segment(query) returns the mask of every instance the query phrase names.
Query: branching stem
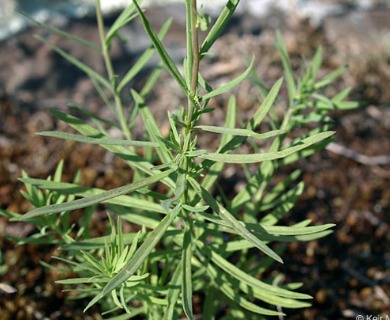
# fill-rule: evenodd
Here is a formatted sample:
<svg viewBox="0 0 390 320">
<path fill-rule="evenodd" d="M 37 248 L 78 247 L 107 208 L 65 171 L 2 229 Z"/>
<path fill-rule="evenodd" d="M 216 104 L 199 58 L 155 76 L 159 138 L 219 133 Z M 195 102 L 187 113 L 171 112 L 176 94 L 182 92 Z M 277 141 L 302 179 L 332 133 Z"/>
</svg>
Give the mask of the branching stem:
<svg viewBox="0 0 390 320">
<path fill-rule="evenodd" d="M 105 40 L 105 36 L 104 23 L 101 8 L 100 0 L 96 0 L 96 14 L 100 40 L 102 49 L 102 53 L 107 71 L 108 76 L 111 83 L 115 80 L 115 75 L 111 60 L 109 53 L 109 49 Z M 116 85 L 113 85 L 113 91 L 116 109 L 118 119 L 121 127 L 126 139 L 131 140 L 131 134 L 129 128 L 127 124 L 122 101 L 120 97 L 120 92 L 117 91 Z"/>
</svg>

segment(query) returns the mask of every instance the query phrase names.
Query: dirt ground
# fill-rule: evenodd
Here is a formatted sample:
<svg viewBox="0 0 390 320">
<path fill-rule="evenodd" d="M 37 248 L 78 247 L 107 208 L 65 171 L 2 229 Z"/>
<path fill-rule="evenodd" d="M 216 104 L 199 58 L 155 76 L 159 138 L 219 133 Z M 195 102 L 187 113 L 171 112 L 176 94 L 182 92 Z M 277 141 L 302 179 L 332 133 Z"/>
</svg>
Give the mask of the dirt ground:
<svg viewBox="0 0 390 320">
<path fill-rule="evenodd" d="M 315 29 L 306 21 L 276 17 L 262 23 L 236 19 L 217 43 L 213 53 L 201 66 L 206 78 L 215 85 L 240 73 L 246 67 L 242 61 L 256 54 L 256 71 L 266 84 L 270 85 L 283 74 L 280 59 L 274 47 L 275 30 L 270 27 L 278 18 L 295 70 L 302 69 L 302 56 L 310 57 L 319 44 L 324 46 L 323 74 L 347 63 L 350 68 L 327 93 L 333 94 L 345 86 L 352 86 L 351 99 L 363 101 L 364 105 L 357 110 L 333 113 L 337 138 L 333 147 L 300 162 L 290 169 L 299 168 L 304 172 L 305 190 L 297 205 L 289 215 L 287 223 L 310 218 L 314 224 L 336 223 L 335 232 L 322 240 L 305 243 L 290 243 L 283 267 L 274 267 L 286 274 L 288 280 L 304 282 L 301 291 L 313 295 L 313 306 L 305 310 L 284 310 L 288 315 L 285 319 L 355 319 L 357 315 L 390 316 L 390 184 L 390 11 L 379 6 L 376 10 L 365 12 L 352 12 L 342 17 L 330 17 Z M 84 75 L 34 38 L 33 34 L 42 34 L 101 72 L 105 72 L 100 57 L 88 53 L 61 37 L 38 28 L 27 30 L 0 44 L 0 204 L 2 209 L 17 212 L 24 212 L 30 209 L 19 192 L 21 185 L 17 180 L 23 168 L 32 177 L 43 178 L 52 173 L 60 158 L 65 160 L 65 179 L 69 181 L 78 169 L 82 170 L 83 184 L 107 189 L 127 183 L 130 175 L 126 166 L 118 159 L 108 157 L 103 150 L 95 147 L 36 136 L 35 132 L 54 129 L 64 130 L 65 126 L 52 118 L 48 112 L 50 108 L 68 110 L 67 103 L 72 102 L 85 106 L 89 111 L 110 117 L 91 85 Z M 84 315 L 79 302 L 65 299 L 66 295 L 54 281 L 59 274 L 41 266 L 40 261 L 50 261 L 55 248 L 29 245 L 16 247 L 5 236 L 28 236 L 33 231 L 30 225 L 9 222 L 4 218 L 0 218 L 0 283 L 5 283 L 16 289 L 15 293 L 0 292 L 0 305 L 1 319 L 99 319 L 98 309 L 92 310 L 88 316 Z M 165 74 L 164 81 L 160 81 L 149 102 L 153 109 L 165 110 L 181 104 L 176 87 Z M 252 84 L 248 80 L 234 90 L 243 119 L 254 112 L 258 95 Z M 66 30 L 97 43 L 98 39 L 93 19 L 73 20 L 63 25 Z M 113 49 L 114 61 L 118 70 L 123 70 L 138 56 L 137 48 L 117 44 Z M 172 51 L 184 46 L 183 27 L 178 21 L 174 26 L 166 41 Z M 216 112 L 207 122 L 218 123 L 224 119 L 226 99 L 214 100 Z M 142 74 L 133 86 L 142 84 Z M 164 131 L 166 124 L 161 116 L 161 126 Z"/>
</svg>

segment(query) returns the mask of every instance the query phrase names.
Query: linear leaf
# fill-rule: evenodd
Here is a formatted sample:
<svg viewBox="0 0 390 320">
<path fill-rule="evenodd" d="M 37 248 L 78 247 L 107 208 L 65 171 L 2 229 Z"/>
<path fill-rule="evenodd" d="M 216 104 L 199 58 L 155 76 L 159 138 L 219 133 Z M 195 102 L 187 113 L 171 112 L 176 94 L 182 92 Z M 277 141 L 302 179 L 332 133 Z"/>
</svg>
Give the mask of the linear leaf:
<svg viewBox="0 0 390 320">
<path fill-rule="evenodd" d="M 177 266 L 175 271 L 169 284 L 169 288 L 167 297 L 168 301 L 168 306 L 166 309 L 165 315 L 164 316 L 164 320 L 169 320 L 174 319 L 174 312 L 180 293 L 180 285 L 182 278 L 182 264 L 179 263 Z"/>
<path fill-rule="evenodd" d="M 227 108 L 225 123 L 224 127 L 227 128 L 234 128 L 235 126 L 237 110 L 237 106 L 235 97 L 232 95 L 229 99 L 228 103 Z M 231 141 L 232 136 L 227 135 L 222 137 L 220 143 L 220 147 L 224 146 L 230 139 Z"/>
<path fill-rule="evenodd" d="M 288 90 L 289 98 L 289 105 L 292 106 L 294 98 L 295 98 L 296 94 L 296 86 L 292 70 L 291 62 L 289 57 L 285 43 L 282 34 L 278 31 L 276 35 L 276 46 L 279 51 L 281 55 L 283 67 L 286 78 Z"/>
<path fill-rule="evenodd" d="M 333 71 L 324 77 L 319 81 L 316 83 L 314 87 L 316 90 L 324 87 L 328 85 L 334 81 L 337 78 L 343 74 L 348 67 L 348 65 L 345 65 Z"/>
<path fill-rule="evenodd" d="M 301 170 L 295 170 L 286 178 L 282 181 L 277 184 L 265 195 L 263 197 L 261 200 L 260 209 L 262 211 L 268 210 L 276 205 L 273 204 L 275 203 L 277 204 L 281 202 L 280 201 L 281 197 L 282 197 L 287 194 L 286 191 L 288 192 L 290 191 L 287 191 L 289 186 L 290 186 L 293 182 L 294 184 L 301 174 Z M 278 198 L 278 202 L 273 201 L 277 198 Z M 303 188 L 303 184 L 302 182 L 302 186 Z"/>
<path fill-rule="evenodd" d="M 319 239 L 333 233 L 333 230 L 326 230 L 320 232 L 306 235 L 288 236 L 277 236 L 279 237 L 271 236 L 267 236 L 263 238 L 268 242 L 274 241 L 283 242 L 298 242 L 296 241 L 302 242 L 313 241 L 311 240 Z M 237 240 L 228 242 L 226 245 L 223 245 L 223 250 L 226 252 L 230 252 L 239 251 L 255 247 L 254 245 L 246 240 Z"/>
<path fill-rule="evenodd" d="M 183 209 L 185 209 L 190 212 L 195 213 L 201 213 L 205 211 L 210 207 L 208 206 L 199 206 L 193 207 L 195 206 L 184 205 L 183 203 Z"/>
<path fill-rule="evenodd" d="M 152 176 L 130 184 L 117 188 L 109 190 L 99 194 L 76 200 L 64 203 L 45 206 L 46 207 L 37 208 L 25 214 L 21 217 L 21 221 L 27 219 L 46 214 L 78 209 L 93 205 L 113 198 L 122 195 L 126 194 L 154 183 L 159 181 L 170 174 L 175 170 L 172 169 L 165 172 L 159 173 Z"/>
<path fill-rule="evenodd" d="M 87 110 L 86 109 L 86 108 L 80 105 L 74 103 L 70 103 L 69 102 L 68 107 L 76 110 L 84 115 L 89 119 L 90 119 L 94 120 L 95 124 L 97 122 L 103 124 L 104 124 L 111 128 L 119 128 L 119 126 L 115 123 L 106 119 L 104 119 L 93 113 Z"/>
<path fill-rule="evenodd" d="M 279 79 L 274 85 L 264 100 L 255 113 L 253 117 L 246 126 L 247 129 L 254 130 L 259 126 L 262 121 L 269 111 L 275 100 L 278 94 L 283 81 L 282 79 Z M 208 175 L 206 176 L 202 185 L 205 189 L 209 190 L 217 178 L 219 173 L 223 167 L 223 162 L 216 162 L 212 165 L 211 160 L 205 160 L 203 166 L 210 168 Z M 225 141 L 222 137 L 221 146 L 219 148 L 219 153 L 225 153 L 234 149 L 245 141 L 246 137 L 236 136 L 229 140 Z M 226 143 L 222 144 L 222 142 L 223 141 Z M 229 127 L 227 124 L 225 127 Z"/>
<path fill-rule="evenodd" d="M 159 146 L 156 142 L 143 141 L 121 140 L 117 139 L 103 138 L 95 138 L 79 135 L 64 132 L 52 131 L 43 131 L 43 132 L 35 133 L 42 136 L 53 137 L 68 140 L 87 143 L 103 145 L 113 145 L 130 146 L 153 147 L 158 148 Z"/>
<path fill-rule="evenodd" d="M 105 42 L 106 46 L 110 46 L 112 40 L 121 29 L 133 19 L 134 19 L 136 15 L 135 11 L 135 7 L 133 3 L 132 3 L 124 10 L 122 12 L 111 26 L 106 35 Z M 141 4 L 144 0 L 139 0 L 137 1 Z"/>
<path fill-rule="evenodd" d="M 210 132 L 224 134 L 228 135 L 237 136 L 251 137 L 257 139 L 266 139 L 284 133 L 284 131 L 282 130 L 274 130 L 261 134 L 260 134 L 248 129 L 232 128 L 227 128 L 215 126 L 196 126 L 193 128 L 198 129 L 199 129 Z"/>
<path fill-rule="evenodd" d="M 241 82 L 248 76 L 252 69 L 254 62 L 254 57 L 253 57 L 249 66 L 248 67 L 245 72 L 244 72 L 239 76 L 225 84 L 218 88 L 204 95 L 202 98 L 204 100 L 210 99 L 210 98 L 221 94 L 229 90 Z"/>
<path fill-rule="evenodd" d="M 130 278 L 139 268 L 162 237 L 167 229 L 171 224 L 181 209 L 180 204 L 178 204 L 175 208 L 170 211 L 161 221 L 155 229 L 151 232 L 149 234 L 146 239 L 133 256 L 124 267 L 103 289 L 101 295 L 103 296 L 115 289 Z"/>
<path fill-rule="evenodd" d="M 44 27 L 44 28 L 54 32 L 65 37 L 69 39 L 85 46 L 99 53 L 101 53 L 101 49 L 99 47 L 92 43 L 82 38 L 81 38 L 57 28 L 45 23 L 41 22 L 38 21 L 30 16 L 20 12 L 17 13 L 21 14 L 30 20 L 35 24 Z"/>
<path fill-rule="evenodd" d="M 361 107 L 365 105 L 363 102 L 357 101 L 345 101 L 341 102 L 334 102 L 335 105 L 337 109 L 342 110 L 349 110 Z"/>
<path fill-rule="evenodd" d="M 217 40 L 232 16 L 234 12 L 240 1 L 241 0 L 229 0 L 225 7 L 219 15 L 217 20 L 210 30 L 205 39 L 202 45 L 200 50 L 200 54 L 201 58 L 207 53 L 214 43 Z"/>
<path fill-rule="evenodd" d="M 60 280 L 55 281 L 55 283 L 66 285 L 76 284 L 93 283 L 98 283 L 105 282 L 104 280 L 108 281 L 108 278 L 103 280 L 102 278 L 95 278 L 92 277 L 88 278 L 75 278 Z"/>
<path fill-rule="evenodd" d="M 111 91 L 112 91 L 112 87 L 109 81 L 108 81 L 102 76 L 90 67 L 85 64 L 71 55 L 69 54 L 59 47 L 51 42 L 40 36 L 36 36 L 36 38 L 50 47 L 64 58 L 69 62 L 84 72 L 91 78 L 102 84 L 105 87 Z"/>
<path fill-rule="evenodd" d="M 328 224 L 317 226 L 307 226 L 303 227 L 293 226 L 288 227 L 286 226 L 269 226 L 257 224 L 247 224 L 246 226 L 251 232 L 259 234 L 283 235 L 287 236 L 306 235 L 321 232 L 335 226 L 335 224 Z"/>
<path fill-rule="evenodd" d="M 218 254 L 212 247 L 206 246 L 197 242 L 197 243 L 207 255 L 211 257 L 212 261 L 219 267 L 226 272 L 238 280 L 243 282 L 251 287 L 257 288 L 268 294 L 281 297 L 295 299 L 311 299 L 311 296 L 306 294 L 298 293 L 287 290 L 273 286 L 263 282 L 258 279 L 253 277 L 246 272 L 235 266 L 231 263 Z"/>
<path fill-rule="evenodd" d="M 283 158 L 295 153 L 310 146 L 331 136 L 336 132 L 330 131 L 326 131 L 301 140 L 297 145 L 278 151 L 254 154 L 233 154 L 211 153 L 207 153 L 199 157 L 201 158 L 208 159 L 214 161 L 218 161 L 228 163 L 236 163 L 240 164 L 247 163 L 256 163 L 269 160 L 273 160 Z"/>
<path fill-rule="evenodd" d="M 76 242 L 61 245 L 59 249 L 64 250 L 70 251 L 75 250 L 79 251 L 80 250 L 88 250 L 104 248 L 106 244 L 110 242 L 111 238 L 111 235 L 107 235 L 109 236 L 105 236 L 87 239 L 80 240 Z M 124 245 L 132 244 L 136 239 L 137 241 L 137 233 L 128 233 L 123 235 L 123 241 Z M 144 236 L 142 234 L 138 240 L 142 241 L 144 240 Z"/>
<path fill-rule="evenodd" d="M 280 316 L 284 315 L 283 313 L 267 309 L 260 307 L 253 303 L 247 300 L 240 295 L 238 295 L 232 287 L 229 282 L 223 281 L 220 276 L 216 269 L 209 263 L 207 266 L 207 271 L 209 274 L 210 278 L 214 281 L 217 288 L 219 290 L 230 299 L 238 304 L 243 308 L 252 312 L 263 315 Z"/>
<path fill-rule="evenodd" d="M 166 146 L 159 138 L 161 134 L 160 130 L 150 110 L 146 105 L 143 97 L 134 90 L 131 90 L 131 93 L 139 109 L 148 134 L 151 140 L 153 140 L 161 149 L 156 151 L 162 163 L 168 163 L 173 161 L 173 157 L 170 151 Z"/>
<path fill-rule="evenodd" d="M 316 76 L 322 64 L 323 58 L 323 47 L 321 46 L 319 46 L 312 60 L 310 68 L 313 81 Z"/>
<path fill-rule="evenodd" d="M 274 209 L 266 215 L 261 219 L 261 225 L 274 225 L 287 213 L 293 208 L 300 195 L 302 194 L 304 187 L 304 182 L 299 182 L 295 187 L 288 191 L 282 194 L 279 198 L 272 202 L 266 202 L 270 200 L 270 197 L 264 196 L 264 201 L 260 207 L 258 211 L 262 211 Z"/>
<path fill-rule="evenodd" d="M 193 295 L 192 288 L 192 273 L 191 269 L 192 247 L 192 241 L 191 230 L 188 226 L 184 233 L 183 242 L 183 246 L 182 257 L 181 262 L 183 266 L 182 269 L 183 270 L 182 277 L 182 298 L 183 308 L 186 315 L 188 319 L 193 319 L 192 296 Z"/>
<path fill-rule="evenodd" d="M 138 74 L 147 63 L 153 55 L 155 51 L 154 47 L 149 47 L 151 48 L 146 49 L 139 59 L 136 62 L 125 75 L 121 81 L 118 86 L 118 92 L 119 92 Z M 165 36 L 171 24 L 172 20 L 167 20 L 169 21 L 165 22 L 157 36 L 161 41 Z"/>
<path fill-rule="evenodd" d="M 144 159 L 140 157 L 126 148 L 122 146 L 113 146 L 103 145 L 103 147 L 118 156 L 125 160 L 128 165 L 133 168 L 141 171 L 149 175 L 153 175 L 160 171 L 156 170 L 152 170 L 153 165 Z M 80 119 L 71 115 L 62 112 L 57 110 L 51 110 L 51 113 L 58 119 L 63 121 L 83 135 L 95 138 L 103 138 L 106 136 L 101 132 Z M 161 181 L 166 184 L 173 189 L 175 186 L 174 182 L 168 177 L 166 177 Z"/>
<path fill-rule="evenodd" d="M 162 61 L 167 69 L 175 79 L 180 86 L 187 95 L 188 89 L 186 83 L 184 79 L 180 73 L 172 59 L 167 52 L 158 37 L 154 33 L 147 19 L 143 13 L 141 9 L 135 0 L 133 1 L 139 14 L 145 30 L 152 42 Z"/>
<path fill-rule="evenodd" d="M 255 236 L 239 221 L 232 215 L 203 188 L 202 189 L 202 197 L 206 203 L 208 203 L 213 210 L 215 212 L 226 222 L 244 238 L 255 245 L 258 249 L 278 262 L 283 263 L 283 260 L 272 250 L 267 246 L 260 239 Z"/>
<path fill-rule="evenodd" d="M 264 100 L 255 113 L 253 117 L 250 121 L 248 126 L 248 130 L 249 129 L 253 130 L 258 127 L 268 113 L 270 109 L 273 105 L 277 96 L 279 93 L 281 86 L 283 82 L 283 79 L 278 79 L 272 87 L 271 89 L 266 96 Z"/>
<path fill-rule="evenodd" d="M 331 99 L 333 103 L 334 102 L 341 102 L 345 99 L 347 98 L 347 97 L 350 93 L 352 89 L 349 87 L 346 88 L 342 90 L 338 93 Z"/>
<path fill-rule="evenodd" d="M 210 166 L 208 172 L 206 176 L 202 181 L 202 185 L 207 191 L 211 188 L 217 179 L 224 166 L 223 162 L 216 162 Z M 225 122 L 225 128 L 232 128 L 235 126 L 237 109 L 236 100 L 234 96 L 231 96 L 229 100 L 228 105 Z M 233 137 L 229 135 L 223 135 L 220 142 L 219 150 L 229 142 Z"/>
<path fill-rule="evenodd" d="M 64 194 L 70 194 L 81 197 L 87 197 L 105 192 L 105 190 L 97 188 L 92 188 L 81 186 L 76 184 L 61 182 L 57 182 L 45 180 L 28 178 L 20 178 L 20 182 L 31 184 L 38 187 L 42 189 L 53 190 L 59 193 Z M 107 200 L 103 203 L 107 203 L 119 205 L 126 207 L 138 208 L 142 208 L 142 210 L 163 213 L 165 212 L 159 204 L 149 201 L 125 195 Z"/>
</svg>

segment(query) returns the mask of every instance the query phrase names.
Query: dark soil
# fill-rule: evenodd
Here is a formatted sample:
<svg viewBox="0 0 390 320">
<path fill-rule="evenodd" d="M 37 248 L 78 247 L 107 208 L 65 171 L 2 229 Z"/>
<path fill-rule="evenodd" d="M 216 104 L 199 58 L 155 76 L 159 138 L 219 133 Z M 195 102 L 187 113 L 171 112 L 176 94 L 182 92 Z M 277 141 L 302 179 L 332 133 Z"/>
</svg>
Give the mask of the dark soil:
<svg viewBox="0 0 390 320">
<path fill-rule="evenodd" d="M 295 68 L 299 71 L 302 66 L 301 56 L 310 57 L 321 43 L 324 47 L 324 63 L 322 75 L 348 62 L 350 69 L 327 93 L 331 95 L 346 86 L 352 87 L 351 99 L 363 101 L 365 105 L 357 110 L 333 113 L 338 144 L 365 157 L 365 161 L 350 158 L 347 151 L 337 153 L 327 150 L 300 162 L 294 167 L 303 170 L 306 186 L 304 194 L 285 222 L 290 223 L 310 218 L 314 224 L 337 223 L 332 235 L 318 241 L 290 244 L 284 257 L 285 264 L 278 268 L 292 281 L 302 281 L 304 285 L 301 291 L 313 295 L 313 306 L 305 310 L 284 310 L 288 315 L 285 319 L 355 319 L 357 315 L 390 316 L 390 190 L 389 186 L 390 174 L 390 92 L 388 88 L 390 79 L 390 11 L 382 10 L 330 18 L 317 28 L 311 27 L 307 22 L 291 19 L 281 20 L 280 24 Z M 83 184 L 107 189 L 127 183 L 132 176 L 121 160 L 107 156 L 103 150 L 97 147 L 45 138 L 33 133 L 46 130 L 67 130 L 65 125 L 52 118 L 48 112 L 51 107 L 68 111 L 67 102 L 77 103 L 105 117 L 110 117 L 89 81 L 76 69 L 34 38 L 32 34 L 41 34 L 81 59 L 100 72 L 105 72 L 100 57 L 87 53 L 64 38 L 40 29 L 29 29 L 2 43 L 0 49 L 0 208 L 15 212 L 25 212 L 30 209 L 19 192 L 21 185 L 17 179 L 25 169 L 31 177 L 43 178 L 52 173 L 60 159 L 65 159 L 65 180 L 69 181 L 77 170 L 81 168 Z M 16 289 L 16 293 L 1 293 L 0 305 L 1 319 L 100 319 L 98 309 L 83 315 L 81 303 L 65 299 L 67 295 L 53 282 L 59 277 L 58 272 L 42 267 L 40 261 L 50 262 L 52 256 L 57 254 L 54 247 L 28 245 L 16 247 L 6 236 L 28 236 L 33 230 L 29 225 L 10 222 L 0 217 L 0 242 L 2 255 L 0 259 L 0 281 Z M 269 86 L 282 75 L 280 59 L 274 47 L 275 31 L 265 25 L 237 20 L 217 43 L 212 56 L 202 64 L 205 76 L 214 86 L 240 73 L 245 67 L 243 60 L 256 55 L 256 68 L 261 79 Z M 180 104 L 177 87 L 165 74 L 148 103 L 154 110 L 158 106 L 162 131 L 167 129 L 164 111 Z M 255 110 L 258 94 L 249 81 L 234 89 L 242 117 L 247 119 Z M 74 33 L 96 43 L 98 39 L 93 20 L 85 19 L 70 22 L 64 26 L 68 32 Z M 119 70 L 125 70 L 137 55 L 136 50 L 117 44 L 113 49 L 115 64 Z M 167 40 L 172 51 L 184 45 L 181 23 L 177 23 Z M 205 122 L 218 123 L 223 122 L 226 99 L 220 98 L 213 101 L 216 112 Z M 353 23 L 355 15 L 362 14 L 359 25 Z M 376 157 L 384 155 L 382 164 L 375 164 Z M 97 228 L 96 233 L 104 232 L 104 227 Z M 135 86 L 143 83 L 141 75 Z M 142 138 L 142 129 L 135 134 Z M 209 142 L 200 140 L 201 146 Z M 239 171 L 231 174 L 240 176 Z"/>
</svg>

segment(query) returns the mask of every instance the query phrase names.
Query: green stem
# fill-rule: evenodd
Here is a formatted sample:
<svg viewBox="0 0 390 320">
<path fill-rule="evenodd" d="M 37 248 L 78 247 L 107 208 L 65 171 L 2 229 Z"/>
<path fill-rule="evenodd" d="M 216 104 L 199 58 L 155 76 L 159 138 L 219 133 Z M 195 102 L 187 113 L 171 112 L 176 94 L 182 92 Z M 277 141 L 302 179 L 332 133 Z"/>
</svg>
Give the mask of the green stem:
<svg viewBox="0 0 390 320">
<path fill-rule="evenodd" d="M 191 18 L 191 23 L 189 24 L 190 30 L 191 38 L 192 45 L 187 47 L 188 51 L 187 55 L 188 57 L 188 61 L 191 61 L 192 68 L 190 93 L 191 95 L 188 100 L 188 113 L 186 125 L 187 129 L 187 132 L 189 132 L 191 128 L 192 117 L 194 110 L 195 105 L 194 98 L 197 94 L 198 84 L 199 60 L 200 62 L 199 51 L 198 29 L 197 26 L 197 0 L 191 0 L 191 6 L 186 10 L 190 10 L 190 14 L 186 15 Z"/>
<path fill-rule="evenodd" d="M 99 34 L 102 49 L 102 53 L 107 71 L 110 82 L 114 81 L 115 75 L 114 71 L 109 53 L 109 49 L 105 41 L 105 36 L 104 23 L 101 8 L 100 0 L 96 0 L 96 12 Z M 125 136 L 129 140 L 131 140 L 131 134 L 129 128 L 127 124 L 122 101 L 120 97 L 120 92 L 118 92 L 116 86 L 114 86 L 114 97 L 117 115 L 120 125 Z"/>
<path fill-rule="evenodd" d="M 199 61 L 199 42 L 198 38 L 197 17 L 197 0 L 192 0 L 191 5 L 191 18 L 192 38 L 193 60 L 193 65 L 191 83 L 191 93 L 195 96 L 197 93 L 198 83 Z"/>
</svg>

